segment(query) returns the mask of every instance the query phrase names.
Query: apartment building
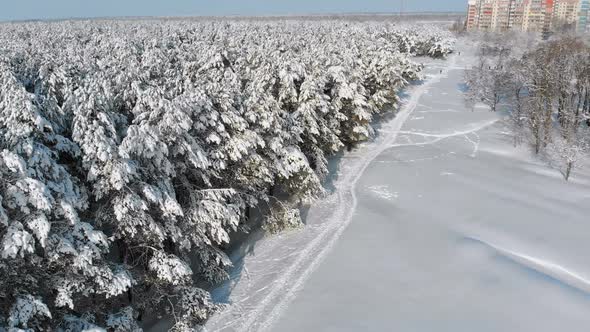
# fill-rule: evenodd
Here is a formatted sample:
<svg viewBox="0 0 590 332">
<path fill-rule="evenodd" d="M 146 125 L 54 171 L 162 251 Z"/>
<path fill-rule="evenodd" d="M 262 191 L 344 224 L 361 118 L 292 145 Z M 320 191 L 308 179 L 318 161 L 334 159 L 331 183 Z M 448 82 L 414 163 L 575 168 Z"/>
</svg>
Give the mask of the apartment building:
<svg viewBox="0 0 590 332">
<path fill-rule="evenodd" d="M 580 32 L 589 32 L 590 34 L 590 0 L 582 0 L 580 4 L 580 9 L 579 14 L 578 25 L 577 30 Z"/>
<path fill-rule="evenodd" d="M 510 25 L 510 17 L 512 13 L 511 8 L 514 0 L 498 0 L 493 2 L 493 8 L 491 16 L 491 29 L 495 30 L 502 31 L 508 30 L 511 26 Z"/>
<path fill-rule="evenodd" d="M 468 0 L 468 6 L 467 29 L 472 30 L 487 30 L 502 31 L 510 29 L 520 29 L 525 31 L 545 33 L 557 28 L 568 27 L 583 32 L 589 29 L 590 17 L 590 0 Z"/>
<path fill-rule="evenodd" d="M 569 25 L 576 24 L 579 19 L 579 15 L 581 8 L 581 4 L 580 0 L 563 0 L 559 1 L 556 1 L 554 7 L 554 14 L 553 16 L 555 24 L 565 25 Z"/>
<path fill-rule="evenodd" d="M 547 0 L 527 0 L 524 5 L 523 22 L 522 26 L 522 30 L 532 32 L 541 32 L 545 31 L 546 27 L 546 18 Z"/>
<path fill-rule="evenodd" d="M 466 28 L 469 30 L 473 30 L 478 28 L 478 9 L 477 5 L 478 1 L 474 0 L 469 0 L 467 13 Z"/>
<path fill-rule="evenodd" d="M 493 30 L 493 16 L 495 4 L 496 0 L 482 0 L 479 7 L 479 11 L 478 28 L 482 30 Z"/>
<path fill-rule="evenodd" d="M 517 29 L 521 30 L 523 26 L 524 16 L 525 0 L 515 0 L 511 2 L 510 10 L 509 29 Z"/>
<path fill-rule="evenodd" d="M 560 0 L 546 0 L 545 3 L 545 11 L 544 26 L 543 30 L 544 32 L 548 32 L 552 30 L 553 26 L 553 21 L 555 5 L 560 2 L 558 1 Z M 578 0 L 573 0 L 576 1 L 580 1 Z"/>
</svg>

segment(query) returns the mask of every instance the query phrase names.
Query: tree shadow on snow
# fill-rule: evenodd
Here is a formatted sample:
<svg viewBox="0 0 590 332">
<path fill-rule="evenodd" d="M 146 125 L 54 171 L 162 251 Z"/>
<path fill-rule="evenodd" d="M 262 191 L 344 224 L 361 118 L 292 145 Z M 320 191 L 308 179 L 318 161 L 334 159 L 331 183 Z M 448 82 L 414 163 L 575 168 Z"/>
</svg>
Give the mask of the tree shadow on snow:
<svg viewBox="0 0 590 332">
<path fill-rule="evenodd" d="M 218 303 L 225 304 L 230 304 L 230 296 L 239 281 L 244 277 L 249 278 L 247 271 L 245 271 L 245 258 L 248 256 L 254 256 L 257 242 L 265 237 L 265 232 L 259 227 L 246 234 L 244 233 L 239 235 L 237 242 L 238 244 L 228 250 L 233 266 L 228 272 L 229 276 L 228 280 L 216 285 L 209 285 L 210 292 L 213 300 Z"/>
<path fill-rule="evenodd" d="M 465 83 L 461 83 L 457 84 L 457 89 L 463 93 L 467 93 L 469 90 L 469 86 Z"/>
</svg>

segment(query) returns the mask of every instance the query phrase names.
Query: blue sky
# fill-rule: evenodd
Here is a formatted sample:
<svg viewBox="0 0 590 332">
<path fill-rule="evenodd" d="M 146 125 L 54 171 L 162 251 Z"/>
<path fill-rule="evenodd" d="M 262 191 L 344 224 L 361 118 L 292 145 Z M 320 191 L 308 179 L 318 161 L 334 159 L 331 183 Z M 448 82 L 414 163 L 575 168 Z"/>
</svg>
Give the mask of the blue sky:
<svg viewBox="0 0 590 332">
<path fill-rule="evenodd" d="M 359 12 L 398 12 L 401 0 L 0 0 L 0 20 L 47 19 L 75 17 L 134 16 L 178 16 L 221 15 L 262 15 L 285 14 L 334 13 Z M 405 0 L 405 9 L 409 11 L 461 11 L 465 9 L 467 0 Z"/>
</svg>

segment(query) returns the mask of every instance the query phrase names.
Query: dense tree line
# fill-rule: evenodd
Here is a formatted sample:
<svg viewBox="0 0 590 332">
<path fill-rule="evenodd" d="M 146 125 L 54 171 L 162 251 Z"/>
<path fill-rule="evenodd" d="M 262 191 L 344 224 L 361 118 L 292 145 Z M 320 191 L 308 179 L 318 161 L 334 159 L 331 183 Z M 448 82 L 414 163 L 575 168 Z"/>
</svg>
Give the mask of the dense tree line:
<svg viewBox="0 0 590 332">
<path fill-rule="evenodd" d="M 298 206 L 321 195 L 329 155 L 368 139 L 374 133 L 371 124 L 375 116 L 398 105 L 397 91 L 419 75 L 422 66 L 411 60 L 414 55 L 444 56 L 452 51 L 452 37 L 435 27 L 394 27 L 385 23 L 317 21 L 310 22 L 182 21 L 114 21 L 2 24 L 0 32 L 0 330 L 80 330 L 103 327 L 115 331 L 139 331 L 141 319 L 168 314 L 175 318 L 175 330 L 189 330 L 217 310 L 208 293 L 196 284 L 225 280 L 231 262 L 224 251 L 233 232 L 247 231 L 251 208 L 266 210 L 263 226 L 271 232 L 300 224 Z M 279 191 L 285 199 L 275 198 Z"/>
<path fill-rule="evenodd" d="M 476 66 L 467 72 L 466 81 L 470 88 L 468 95 L 471 102 L 484 102 L 495 112 L 500 105 L 506 107 L 510 112 L 515 135 L 515 145 L 527 140 L 536 154 L 542 154 L 558 166 L 567 181 L 575 166 L 588 150 L 590 142 L 589 128 L 590 122 L 590 46 L 582 38 L 571 35 L 557 35 L 547 41 L 540 42 L 527 35 L 514 33 L 509 35 L 488 35 L 484 37 L 479 50 L 479 60 Z"/>
</svg>

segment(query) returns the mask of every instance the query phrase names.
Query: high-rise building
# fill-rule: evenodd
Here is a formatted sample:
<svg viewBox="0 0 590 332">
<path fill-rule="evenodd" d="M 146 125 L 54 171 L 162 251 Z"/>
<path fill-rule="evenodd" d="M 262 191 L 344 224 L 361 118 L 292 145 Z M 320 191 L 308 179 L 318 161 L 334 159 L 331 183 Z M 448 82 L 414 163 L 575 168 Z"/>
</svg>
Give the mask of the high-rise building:
<svg viewBox="0 0 590 332">
<path fill-rule="evenodd" d="M 581 7 L 581 3 L 580 0 L 559 0 L 555 2 L 554 9 L 554 13 L 553 18 L 554 24 L 561 25 L 568 25 L 570 26 L 577 23 L 579 19 L 579 15 Z"/>
<path fill-rule="evenodd" d="M 493 16 L 495 4 L 496 0 L 482 0 L 479 7 L 479 11 L 478 28 L 482 30 L 493 30 Z"/>
<path fill-rule="evenodd" d="M 520 29 L 533 32 L 547 33 L 553 29 L 567 27 L 582 32 L 590 29 L 590 0 L 468 0 L 468 12 L 466 24 L 469 30 L 492 30 L 501 31 L 511 29 Z"/>
<path fill-rule="evenodd" d="M 522 30 L 524 17 L 525 0 L 515 0 L 511 2 L 510 12 L 511 12 L 510 16 L 509 27 L 512 29 Z"/>
<path fill-rule="evenodd" d="M 546 0 L 526 0 L 524 5 L 523 24 L 522 26 L 523 30 L 531 32 L 543 32 L 546 27 L 545 23 L 546 13 Z"/>
<path fill-rule="evenodd" d="M 497 0 L 493 2 L 492 21 L 491 28 L 494 30 L 505 31 L 511 28 L 510 23 L 510 17 L 512 13 L 511 8 L 514 0 Z"/>
<path fill-rule="evenodd" d="M 468 4 L 467 17 L 466 24 L 466 28 L 469 30 L 477 29 L 478 27 L 478 9 L 477 5 L 478 1 L 476 0 L 469 0 Z"/>
<path fill-rule="evenodd" d="M 544 33 L 548 33 L 552 28 L 553 19 L 554 13 L 554 9 L 555 3 L 559 1 L 560 0 L 545 0 L 545 11 L 544 26 L 543 31 Z"/>
<path fill-rule="evenodd" d="M 580 8 L 579 15 L 578 24 L 577 28 L 578 32 L 590 32 L 590 0 L 582 0 L 580 4 Z"/>
</svg>

